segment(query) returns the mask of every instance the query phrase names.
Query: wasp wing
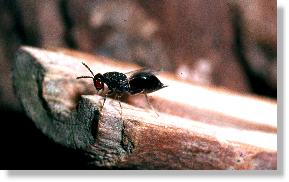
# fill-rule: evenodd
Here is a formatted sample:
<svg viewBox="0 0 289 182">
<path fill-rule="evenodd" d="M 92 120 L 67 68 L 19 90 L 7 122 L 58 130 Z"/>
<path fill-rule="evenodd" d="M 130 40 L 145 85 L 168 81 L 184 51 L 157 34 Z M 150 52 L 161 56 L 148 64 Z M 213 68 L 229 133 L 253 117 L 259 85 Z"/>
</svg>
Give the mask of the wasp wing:
<svg viewBox="0 0 289 182">
<path fill-rule="evenodd" d="M 133 75 L 141 73 L 148 73 L 156 75 L 157 75 L 163 70 L 155 70 L 148 68 L 141 68 L 139 69 L 128 72 L 127 72 L 123 74 L 127 75 L 128 78 L 131 78 Z"/>
</svg>

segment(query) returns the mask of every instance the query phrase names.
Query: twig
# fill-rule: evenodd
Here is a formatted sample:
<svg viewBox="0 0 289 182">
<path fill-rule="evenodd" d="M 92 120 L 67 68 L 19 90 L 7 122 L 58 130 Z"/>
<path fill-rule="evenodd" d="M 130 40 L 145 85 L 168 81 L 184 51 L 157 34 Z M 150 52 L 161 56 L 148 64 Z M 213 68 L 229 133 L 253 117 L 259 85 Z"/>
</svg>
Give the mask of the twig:
<svg viewBox="0 0 289 182">
<path fill-rule="evenodd" d="M 276 101 L 251 96 L 239 95 L 218 89 L 205 88 L 181 82 L 173 76 L 166 73 L 160 75 L 160 79 L 169 86 L 150 95 L 150 100 L 160 116 L 156 117 L 155 113 L 149 112 L 149 108 L 141 109 L 135 106 L 145 106 L 145 96 L 130 96 L 125 100 L 128 104 L 122 103 L 121 113 L 118 101 L 108 98 L 101 113 L 99 109 L 103 98 L 97 95 L 92 84 L 91 80 L 79 80 L 75 78 L 88 72 L 80 62 L 86 62 L 95 73 L 111 71 L 128 72 L 137 68 L 136 66 L 113 61 L 106 58 L 88 55 L 66 50 L 49 51 L 28 47 L 22 47 L 18 53 L 14 66 L 13 77 L 15 90 L 26 112 L 33 120 L 40 130 L 55 141 L 69 147 L 81 150 L 90 157 L 92 166 L 143 169 L 277 169 L 277 137 L 276 133 L 277 113 Z"/>
</svg>

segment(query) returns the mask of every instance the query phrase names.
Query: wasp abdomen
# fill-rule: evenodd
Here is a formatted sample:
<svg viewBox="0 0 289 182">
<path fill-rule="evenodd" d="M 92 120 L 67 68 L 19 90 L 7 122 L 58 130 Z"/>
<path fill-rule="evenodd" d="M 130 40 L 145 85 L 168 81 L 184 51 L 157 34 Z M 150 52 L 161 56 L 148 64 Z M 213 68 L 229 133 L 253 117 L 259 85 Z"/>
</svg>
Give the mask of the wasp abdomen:
<svg viewBox="0 0 289 182">
<path fill-rule="evenodd" d="M 130 77 L 129 82 L 130 88 L 130 92 L 131 94 L 144 93 L 150 93 L 160 89 L 166 87 L 155 75 L 149 72 L 137 72 Z"/>
</svg>

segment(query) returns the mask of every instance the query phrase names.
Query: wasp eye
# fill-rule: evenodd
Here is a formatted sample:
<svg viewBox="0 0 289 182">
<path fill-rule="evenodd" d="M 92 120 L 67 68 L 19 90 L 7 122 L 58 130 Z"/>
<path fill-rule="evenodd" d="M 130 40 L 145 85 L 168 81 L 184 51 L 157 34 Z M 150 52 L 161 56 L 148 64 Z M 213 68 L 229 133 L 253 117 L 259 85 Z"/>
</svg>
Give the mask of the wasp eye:
<svg viewBox="0 0 289 182">
<path fill-rule="evenodd" d="M 97 90 L 100 90 L 104 88 L 102 87 L 104 87 L 102 83 L 98 81 L 94 81 L 94 85 Z"/>
</svg>

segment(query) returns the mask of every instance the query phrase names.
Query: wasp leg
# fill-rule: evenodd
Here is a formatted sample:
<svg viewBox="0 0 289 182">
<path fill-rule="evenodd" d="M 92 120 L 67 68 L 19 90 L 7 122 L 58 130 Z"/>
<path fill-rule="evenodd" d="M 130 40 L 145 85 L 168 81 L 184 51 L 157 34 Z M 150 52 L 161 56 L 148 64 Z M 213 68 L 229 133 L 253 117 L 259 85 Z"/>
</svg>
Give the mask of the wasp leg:
<svg viewBox="0 0 289 182">
<path fill-rule="evenodd" d="M 107 93 L 104 97 L 104 100 L 100 109 L 101 112 L 103 108 L 107 97 L 108 95 Z"/>
<path fill-rule="evenodd" d="M 122 106 L 120 101 L 120 97 L 122 96 L 118 95 L 117 98 L 121 111 L 120 109 L 120 112 L 121 118 L 122 116 Z"/>
<path fill-rule="evenodd" d="M 103 108 L 105 103 L 108 96 L 109 95 L 113 93 L 112 89 L 111 91 L 110 89 L 107 94 L 105 94 L 103 103 L 100 110 L 102 111 Z"/>
<path fill-rule="evenodd" d="M 120 108 L 120 114 L 122 120 L 122 106 L 120 101 L 121 95 L 117 94 L 116 94 L 114 98 L 115 99 L 118 101 Z"/>
<path fill-rule="evenodd" d="M 155 111 L 154 107 L 150 104 L 149 99 L 146 93 L 144 93 L 147 103 L 149 106 L 151 110 L 153 110 L 157 117 L 159 117 L 159 114 Z"/>
</svg>

